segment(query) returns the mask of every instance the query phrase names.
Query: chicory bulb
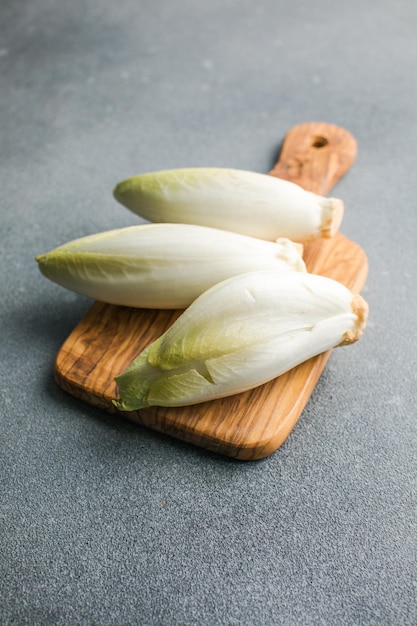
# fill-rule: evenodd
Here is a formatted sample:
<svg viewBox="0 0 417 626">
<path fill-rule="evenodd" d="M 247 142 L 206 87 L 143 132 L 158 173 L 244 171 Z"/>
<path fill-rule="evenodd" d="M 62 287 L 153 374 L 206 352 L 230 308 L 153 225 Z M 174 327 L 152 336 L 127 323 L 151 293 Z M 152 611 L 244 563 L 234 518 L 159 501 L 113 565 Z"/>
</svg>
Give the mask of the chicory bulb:
<svg viewBox="0 0 417 626">
<path fill-rule="evenodd" d="M 297 242 L 306 242 L 322 237 L 331 237 L 339 228 L 343 215 L 344 205 L 342 200 L 320 196 L 306 190 L 294 183 L 270 175 L 229 168 L 207 168 L 202 167 L 158 171 L 138 175 L 120 182 L 114 190 L 114 196 L 123 205 L 151 222 L 188 223 L 212 227 L 273 241 L 280 237 L 285 237 Z"/>
<path fill-rule="evenodd" d="M 269 269 L 276 271 L 306 272 L 302 256 L 302 246 L 283 238 L 273 243 L 217 229 L 187 224 L 144 224 L 101 233 L 77 239 L 36 258 L 42 273 L 53 282 L 81 294 L 103 302 L 134 307 L 170 309 L 185 308 L 202 293 L 213 285 L 229 277 L 252 270 Z"/>
<path fill-rule="evenodd" d="M 306 273 L 279 273 L 269 270 L 252 272 L 228 279 L 208 290 L 192 303 L 163 335 L 144 349 L 122 374 L 116 377 L 120 398 L 114 403 L 118 409 L 130 411 L 152 406 L 183 406 L 232 395 L 251 389 L 269 381 L 308 359 L 337 346 L 354 342 L 361 336 L 366 324 L 368 308 L 362 297 L 351 293 L 346 287 L 333 279 Z"/>
</svg>

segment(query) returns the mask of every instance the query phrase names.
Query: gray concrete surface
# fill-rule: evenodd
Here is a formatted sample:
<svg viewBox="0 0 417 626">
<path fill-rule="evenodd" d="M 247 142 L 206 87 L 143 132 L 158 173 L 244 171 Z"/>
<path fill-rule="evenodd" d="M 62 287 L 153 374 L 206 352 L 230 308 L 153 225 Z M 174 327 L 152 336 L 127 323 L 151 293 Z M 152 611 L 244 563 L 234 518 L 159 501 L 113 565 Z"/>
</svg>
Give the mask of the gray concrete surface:
<svg viewBox="0 0 417 626">
<path fill-rule="evenodd" d="M 242 625 L 246 626 L 415 625 L 417 621 L 416 367 L 417 99 L 417 5 L 412 0 L 352 1 L 213 0 L 204 4 L 188 0 L 75 0 L 71 2 L 2 0 L 0 11 L 0 188 L 1 192 L 0 407 L 0 624 L 8 625 Z M 118 180 L 142 171 L 196 165 L 217 165 L 269 171 L 286 130 L 298 122 L 319 120 L 346 126 L 357 138 L 360 152 L 353 168 L 334 190 L 347 204 L 342 231 L 367 251 L 371 270 L 363 293 L 372 308 L 368 330 L 360 343 L 334 353 L 294 431 L 277 453 L 257 463 L 239 463 L 113 418 L 62 393 L 52 379 L 52 363 L 61 344 L 92 303 L 53 284 L 40 276 L 33 257 L 77 236 L 136 223 L 136 217 L 114 201 L 111 192 Z"/>
</svg>

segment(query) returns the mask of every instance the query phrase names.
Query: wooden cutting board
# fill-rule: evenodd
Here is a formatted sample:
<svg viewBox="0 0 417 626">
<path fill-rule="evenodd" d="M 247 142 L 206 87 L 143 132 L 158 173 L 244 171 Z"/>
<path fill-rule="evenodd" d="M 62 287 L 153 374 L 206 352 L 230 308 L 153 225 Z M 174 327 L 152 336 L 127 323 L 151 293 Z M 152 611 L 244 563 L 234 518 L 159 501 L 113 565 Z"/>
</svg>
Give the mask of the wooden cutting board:
<svg viewBox="0 0 417 626">
<path fill-rule="evenodd" d="M 54 367 L 55 380 L 64 390 L 86 402 L 150 428 L 219 453 L 242 460 L 254 460 L 263 458 L 274 452 L 288 436 L 294 427 L 320 376 L 330 355 L 330 351 L 311 359 L 276 379 L 256 389 L 227 398 L 181 408 L 153 408 L 131 412 L 117 412 L 111 401 L 117 397 L 117 388 L 113 378 L 124 370 L 137 354 L 166 330 L 181 312 L 120 307 L 96 302 L 63 344 L 57 355 Z M 356 156 L 356 142 L 350 133 L 340 127 L 323 123 L 305 123 L 292 128 L 285 137 L 278 162 L 269 174 L 296 182 L 306 189 L 324 195 L 351 166 Z M 366 255 L 358 245 L 338 233 L 334 238 L 305 245 L 304 258 L 309 271 L 339 280 L 357 294 L 365 283 L 368 268 Z"/>
</svg>

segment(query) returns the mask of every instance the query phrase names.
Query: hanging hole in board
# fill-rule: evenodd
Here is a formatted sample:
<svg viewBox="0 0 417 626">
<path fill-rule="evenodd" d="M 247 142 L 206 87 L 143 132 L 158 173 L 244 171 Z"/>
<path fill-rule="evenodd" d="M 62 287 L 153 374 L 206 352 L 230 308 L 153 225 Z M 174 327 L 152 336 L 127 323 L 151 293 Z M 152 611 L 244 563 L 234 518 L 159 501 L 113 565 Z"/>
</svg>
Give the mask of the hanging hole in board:
<svg viewBox="0 0 417 626">
<path fill-rule="evenodd" d="M 317 148 L 321 148 L 329 144 L 328 140 L 324 137 L 320 136 L 316 136 L 315 138 L 314 136 L 312 143 L 312 147 Z"/>
</svg>

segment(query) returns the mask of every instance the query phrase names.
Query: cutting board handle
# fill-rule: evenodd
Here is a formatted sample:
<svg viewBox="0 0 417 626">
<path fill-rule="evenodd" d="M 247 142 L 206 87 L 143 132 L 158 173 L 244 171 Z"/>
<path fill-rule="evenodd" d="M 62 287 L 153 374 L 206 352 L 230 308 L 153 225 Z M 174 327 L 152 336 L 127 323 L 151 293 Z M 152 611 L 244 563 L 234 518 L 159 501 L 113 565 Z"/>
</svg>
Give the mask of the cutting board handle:
<svg viewBox="0 0 417 626">
<path fill-rule="evenodd" d="M 286 135 L 283 142 L 279 160 L 268 174 L 294 182 L 308 190 L 321 195 L 326 195 L 334 184 L 349 170 L 355 160 L 357 153 L 357 143 L 354 137 L 345 129 L 335 125 L 318 122 L 308 122 L 293 127 Z"/>
</svg>

